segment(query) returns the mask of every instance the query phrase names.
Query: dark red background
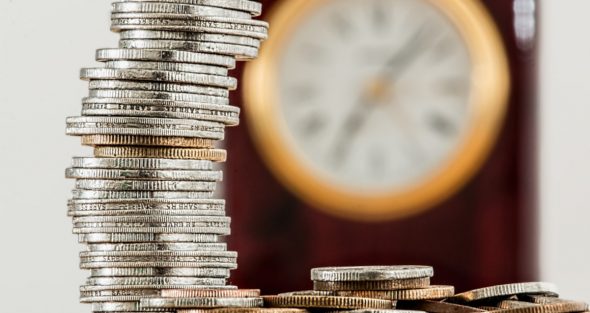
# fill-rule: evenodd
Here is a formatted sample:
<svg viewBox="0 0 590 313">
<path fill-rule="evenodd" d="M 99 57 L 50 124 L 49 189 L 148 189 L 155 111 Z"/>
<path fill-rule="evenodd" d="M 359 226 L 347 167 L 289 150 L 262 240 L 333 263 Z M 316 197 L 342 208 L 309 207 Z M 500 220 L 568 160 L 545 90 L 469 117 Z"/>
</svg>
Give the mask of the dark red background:
<svg viewBox="0 0 590 313">
<path fill-rule="evenodd" d="M 300 201 L 277 181 L 262 162 L 248 133 L 246 117 L 242 115 L 242 125 L 229 131 L 227 142 L 229 154 L 225 176 L 228 212 L 232 218 L 232 234 L 229 238 L 230 248 L 239 252 L 239 269 L 233 272 L 231 282 L 242 288 L 261 288 L 266 294 L 310 288 L 309 268 L 320 266 L 376 264 L 427 264 L 435 267 L 434 283 L 454 284 L 458 290 L 493 284 L 535 279 L 537 274 L 536 249 L 536 215 L 533 190 L 535 182 L 534 164 L 535 140 L 534 133 L 535 107 L 536 47 L 525 51 L 517 48 L 514 32 L 513 0 L 490 0 L 484 1 L 502 34 L 510 61 L 512 88 L 508 114 L 499 139 L 484 167 L 460 192 L 435 208 L 420 215 L 401 220 L 378 223 L 357 223 L 328 216 Z M 266 12 L 279 1 L 262 1 Z M 233 94 L 233 103 L 241 107 L 240 91 Z M 241 69 L 233 73 L 239 78 Z"/>
</svg>

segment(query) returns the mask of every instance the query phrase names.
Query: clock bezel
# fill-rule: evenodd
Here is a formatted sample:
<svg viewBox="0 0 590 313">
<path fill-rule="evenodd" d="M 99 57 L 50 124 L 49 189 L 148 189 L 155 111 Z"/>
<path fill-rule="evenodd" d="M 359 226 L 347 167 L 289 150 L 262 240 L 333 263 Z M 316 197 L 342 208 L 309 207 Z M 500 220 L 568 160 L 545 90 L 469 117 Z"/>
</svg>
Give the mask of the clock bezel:
<svg viewBox="0 0 590 313">
<path fill-rule="evenodd" d="M 329 183 L 318 175 L 293 152 L 292 140 L 285 138 L 289 131 L 281 122 L 276 70 L 285 43 L 302 19 L 314 9 L 331 0 L 283 0 L 274 7 L 268 19 L 271 26 L 268 41 L 263 44 L 258 59 L 246 65 L 243 77 L 244 86 L 243 90 L 244 108 L 251 135 L 265 163 L 281 183 L 307 203 L 326 213 L 348 219 L 367 221 L 379 221 L 404 217 L 425 211 L 454 194 L 473 176 L 485 161 L 501 129 L 508 103 L 510 79 L 507 59 L 501 37 L 491 17 L 479 1 L 449 1 L 427 0 L 449 18 L 459 32 L 467 46 L 473 64 L 472 77 L 470 107 L 473 111 L 464 140 L 450 156 L 447 162 L 432 172 L 426 179 L 405 188 L 379 193 L 358 193 Z"/>
</svg>

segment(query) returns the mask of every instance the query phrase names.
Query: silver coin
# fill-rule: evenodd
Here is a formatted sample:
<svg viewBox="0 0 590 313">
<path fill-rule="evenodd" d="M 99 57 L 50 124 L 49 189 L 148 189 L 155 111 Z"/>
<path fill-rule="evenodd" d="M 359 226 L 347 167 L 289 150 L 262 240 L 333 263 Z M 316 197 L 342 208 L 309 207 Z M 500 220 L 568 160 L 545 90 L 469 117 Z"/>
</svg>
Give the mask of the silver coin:
<svg viewBox="0 0 590 313">
<path fill-rule="evenodd" d="M 160 92 L 133 90 L 89 90 L 89 98 L 124 98 L 120 100 L 131 100 L 130 97 L 135 101 L 141 100 L 152 101 L 177 101 L 199 103 L 206 103 L 214 105 L 229 105 L 229 99 L 226 97 L 219 97 L 206 95 L 182 93 Z"/>
<path fill-rule="evenodd" d="M 216 7 L 231 9 L 241 11 L 249 12 L 251 15 L 256 16 L 260 15 L 262 10 L 262 5 L 260 2 L 244 0 L 160 0 L 157 2 L 168 3 L 183 4 L 194 5 L 198 5 Z M 120 0 L 123 2 L 149 2 L 154 0 Z"/>
<path fill-rule="evenodd" d="M 73 228 L 72 232 L 75 234 L 102 233 L 166 233 L 189 234 L 205 234 L 226 235 L 230 234 L 230 227 L 130 227 L 126 226 L 124 227 L 99 227 Z"/>
<path fill-rule="evenodd" d="M 92 269 L 91 272 L 92 277 L 126 277 L 130 276 L 141 277 L 162 276 L 185 277 L 198 277 L 229 278 L 230 270 L 222 268 L 157 268 L 149 267 L 147 268 L 108 268 Z"/>
<path fill-rule="evenodd" d="M 207 285 L 214 286 L 225 285 L 226 281 L 226 278 L 186 277 L 170 277 L 166 276 L 164 277 L 91 277 L 87 278 L 86 283 L 90 285 L 153 285 L 157 284 L 162 285 Z"/>
<path fill-rule="evenodd" d="M 236 64 L 236 60 L 229 56 L 200 53 L 196 53 L 184 51 L 162 50 L 145 50 L 123 49 L 116 49 L 110 48 L 108 49 L 98 49 L 96 52 L 96 60 L 104 62 L 107 61 L 123 61 L 127 60 L 142 61 L 171 62 L 183 63 L 202 64 L 219 66 L 231 69 L 235 68 Z"/>
<path fill-rule="evenodd" d="M 311 270 L 311 278 L 315 281 L 368 281 L 391 280 L 407 279 L 427 277 L 433 277 L 433 269 L 429 266 L 401 265 L 403 266 L 360 266 L 338 267 L 329 267 L 315 268 Z"/>
<path fill-rule="evenodd" d="M 225 135 L 221 132 L 181 130 L 159 129 L 146 129 L 114 127 L 113 128 L 85 127 L 77 127 L 81 125 L 70 124 L 65 133 L 72 136 L 95 135 L 119 135 L 142 136 L 171 137 L 186 137 L 219 140 L 223 140 Z"/>
<path fill-rule="evenodd" d="M 220 97 L 228 97 L 230 92 L 226 89 L 213 87 L 194 85 L 162 83 L 156 82 L 113 80 L 90 80 L 89 85 L 89 89 L 104 89 L 127 90 L 141 90 L 159 92 L 191 93 L 215 96 Z"/>
<path fill-rule="evenodd" d="M 183 72 L 166 71 L 143 69 L 119 69 L 97 68 L 83 68 L 80 72 L 80 78 L 85 80 L 96 79 L 134 80 L 138 81 L 145 80 L 156 82 L 180 83 L 211 86 L 220 87 L 234 90 L 237 86 L 237 81 L 234 77 Z"/>
<path fill-rule="evenodd" d="M 192 230 L 196 233 L 197 230 L 202 230 L 202 233 L 216 233 L 216 231 L 226 230 L 229 229 L 229 221 L 222 222 L 218 221 L 209 221 L 204 219 L 201 221 L 196 220 L 195 218 L 191 219 L 187 216 L 187 220 L 183 221 L 176 216 L 177 222 L 167 221 L 159 221 L 155 220 L 142 222 L 137 221 L 127 222 L 103 221 L 105 222 L 87 222 L 79 221 L 75 222 L 73 230 L 78 233 L 83 232 L 94 232 L 95 229 L 98 232 L 102 232 L 106 229 L 112 230 L 119 229 L 128 229 L 125 231 L 117 231 L 121 233 L 128 232 L 142 232 L 133 230 L 138 229 L 165 229 L 167 228 L 181 230 Z M 106 216 L 93 217 L 96 218 L 109 218 Z M 86 218 L 90 218 L 88 217 L 79 217 L 76 219 Z"/>
<path fill-rule="evenodd" d="M 104 215 L 99 212 L 111 212 L 115 215 L 130 215 L 129 212 L 139 212 L 134 215 L 158 215 L 157 212 L 165 212 L 161 215 L 187 215 L 185 214 L 175 214 L 175 212 L 191 212 L 198 213 L 192 215 L 225 215 L 225 203 L 223 200 L 213 199 L 191 200 L 185 199 L 126 199 L 122 200 L 68 200 L 68 210 L 79 213 L 88 212 L 84 215 L 94 215 L 90 213 L 96 212 L 96 215 Z"/>
<path fill-rule="evenodd" d="M 138 128 L 148 127 L 150 129 L 166 129 L 192 131 L 219 132 L 223 132 L 226 127 L 222 124 L 216 122 L 175 119 L 153 118 L 131 117 L 113 117 L 78 116 L 74 117 L 68 117 L 66 120 L 68 127 L 84 127 L 88 128 L 92 127 L 99 128 L 117 128 L 121 127 Z"/>
<path fill-rule="evenodd" d="M 88 234 L 79 234 L 78 237 L 79 242 L 84 243 L 128 243 L 139 242 L 143 243 L 146 242 L 194 242 L 198 243 L 211 242 L 220 242 L 220 237 L 215 234 L 186 234 L 164 233 L 90 233 Z"/>
<path fill-rule="evenodd" d="M 72 194 L 74 200 L 85 199 L 157 199 L 209 199 L 213 197 L 214 192 L 192 192 L 152 191 L 107 191 L 87 190 L 73 189 Z"/>
<path fill-rule="evenodd" d="M 183 119 L 189 119 L 218 122 L 231 126 L 239 124 L 239 118 L 240 108 L 233 106 L 171 101 L 158 100 L 114 98 L 109 99 L 101 98 L 84 98 L 82 106 L 82 114 L 89 116 L 125 116 L 148 117 Z"/>
<path fill-rule="evenodd" d="M 162 242 L 160 243 L 120 243 L 116 244 L 110 243 L 91 244 L 87 245 L 88 251 L 160 251 L 164 250 L 177 251 L 227 251 L 227 243 L 194 243 L 178 242 L 168 243 Z M 142 275 L 122 275 L 125 276 L 144 276 Z M 119 274 L 114 276 L 120 276 Z"/>
<path fill-rule="evenodd" d="M 127 170 L 113 169 L 100 169 L 78 168 L 67 168 L 65 175 L 67 178 L 86 179 L 107 179 L 111 180 L 116 179 L 160 180 L 191 181 L 212 181 L 214 182 L 222 180 L 222 171 L 204 171 L 170 170 L 135 170 L 131 169 Z"/>
<path fill-rule="evenodd" d="M 239 113 L 219 111 L 211 111 L 186 107 L 174 107 L 154 106 L 134 105 L 112 104 L 83 104 L 82 115 L 89 116 L 115 116 L 138 117 L 168 118 L 185 119 L 190 119 L 223 123 L 228 126 L 235 126 L 239 124 Z M 109 109 L 102 109 L 102 107 L 109 107 Z M 207 113 L 199 113 L 207 111 Z"/>
<path fill-rule="evenodd" d="M 120 69 L 145 69 L 167 71 L 185 72 L 206 74 L 224 76 L 228 76 L 229 73 L 227 67 L 199 64 L 167 62 L 145 61 L 123 60 L 105 61 L 105 68 Z"/>
<path fill-rule="evenodd" d="M 142 299 L 140 303 L 141 308 L 223 308 L 242 308 L 263 307 L 263 300 L 259 297 L 254 297 L 252 298 L 150 298 Z"/>
<path fill-rule="evenodd" d="M 208 171 L 213 169 L 214 162 L 206 160 L 186 160 L 168 159 L 146 158 L 104 158 L 82 157 L 74 157 L 72 160 L 72 167 L 79 168 L 100 168 L 104 169 L 143 170 L 153 169 L 154 170 L 189 170 Z"/>
<path fill-rule="evenodd" d="M 134 191 L 214 191 L 216 188 L 216 182 L 189 181 L 178 181 L 174 180 L 166 181 L 138 180 L 105 180 L 83 179 L 77 179 L 74 186 L 79 189 L 94 190 Z"/>
<path fill-rule="evenodd" d="M 186 268 L 190 267 L 197 268 L 201 267 L 206 268 L 211 268 L 215 267 L 233 269 L 237 268 L 237 262 L 222 262 L 210 260 L 196 260 L 196 258 L 192 258 L 168 257 L 155 259 L 147 257 L 125 257 L 112 257 L 112 261 L 104 260 L 108 258 L 101 257 L 97 257 L 92 260 L 85 260 L 80 263 L 80 269 L 91 269 L 113 267 L 129 268 L 136 267 L 147 267 Z"/>
<path fill-rule="evenodd" d="M 126 30 L 150 30 L 192 32 L 200 32 L 218 34 L 224 34 L 248 37 L 263 40 L 268 37 L 268 28 L 265 22 L 251 20 L 249 21 L 242 19 L 231 19 L 214 17 L 205 17 L 197 19 L 189 19 L 178 16 L 159 14 L 133 14 L 126 13 L 122 14 L 113 14 L 111 18 L 111 31 L 120 32 Z"/>
<path fill-rule="evenodd" d="M 258 48 L 247 46 L 223 43 L 202 42 L 194 41 L 166 40 L 154 40 L 133 39 L 119 40 L 119 48 L 140 49 L 162 49 L 179 50 L 197 52 L 213 53 L 225 55 L 237 56 L 243 58 L 254 58 L 258 56 Z"/>
<path fill-rule="evenodd" d="M 260 48 L 260 40 L 250 37 L 238 36 L 223 34 L 198 33 L 190 32 L 159 31 L 144 30 L 130 30 L 120 32 L 120 39 L 127 40 L 139 39 L 162 40 L 197 42 L 224 43 L 228 44 L 253 47 L 256 48 Z"/>
<path fill-rule="evenodd" d="M 138 302 L 99 302 L 95 303 L 92 303 L 92 312 L 120 312 L 133 313 L 137 312 L 146 311 L 141 309 Z M 159 309 L 161 310 L 153 309 L 158 311 L 151 311 L 154 312 L 173 312 L 170 310 L 166 311 L 165 309 Z"/>
<path fill-rule="evenodd" d="M 346 313 L 426 313 L 425 311 L 411 310 L 390 309 L 354 309 L 352 310 L 346 310 Z M 341 312 L 343 311 L 324 311 L 324 313 L 334 313 Z"/>
<path fill-rule="evenodd" d="M 558 288 L 553 284 L 545 282 L 525 282 L 523 283 L 519 283 L 499 285 L 477 289 L 457 294 L 450 299 L 463 302 L 468 302 L 492 298 L 514 295 L 525 294 L 545 294 L 558 295 Z"/>
<path fill-rule="evenodd" d="M 227 9 L 209 6 L 204 6 L 185 4 L 175 3 L 147 2 L 132 1 L 128 2 L 114 2 L 112 5 L 112 13 L 129 13 L 133 12 L 150 13 L 167 13 L 186 14 L 198 16 L 216 16 L 245 19 L 249 19 L 252 17 L 250 13 L 238 10 Z"/>
</svg>

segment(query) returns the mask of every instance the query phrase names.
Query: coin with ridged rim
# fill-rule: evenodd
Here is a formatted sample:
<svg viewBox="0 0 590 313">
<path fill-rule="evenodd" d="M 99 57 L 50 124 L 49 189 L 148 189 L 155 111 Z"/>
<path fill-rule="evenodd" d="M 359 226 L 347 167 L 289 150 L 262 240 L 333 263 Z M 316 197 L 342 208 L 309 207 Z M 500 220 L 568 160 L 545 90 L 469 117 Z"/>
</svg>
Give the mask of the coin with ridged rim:
<svg viewBox="0 0 590 313">
<path fill-rule="evenodd" d="M 309 313 L 309 311 L 305 309 L 291 308 L 217 308 L 213 309 L 179 309 L 175 312 L 180 313 Z"/>
<path fill-rule="evenodd" d="M 125 243 L 113 244 L 109 243 L 93 244 L 87 245 L 87 250 L 90 251 L 160 251 L 164 250 L 179 251 L 223 251 L 227 250 L 227 243 L 195 243 L 177 242 L 169 243 L 161 242 L 159 243 Z M 137 276 L 135 275 L 125 275 L 128 276 Z"/>
<path fill-rule="evenodd" d="M 179 3 L 147 2 L 134 1 L 132 2 L 114 2 L 112 5 L 112 13 L 129 13 L 133 12 L 152 13 L 167 13 L 186 14 L 198 16 L 218 16 L 245 19 L 249 19 L 252 17 L 250 13 L 238 10 L 221 8 L 209 6 L 192 5 Z"/>
<path fill-rule="evenodd" d="M 123 147 L 97 146 L 94 150 L 95 157 L 131 158 L 136 158 L 140 157 L 147 158 L 179 159 L 207 160 L 217 162 L 222 162 L 226 160 L 227 154 L 225 149 L 203 149 L 173 148 L 133 147 Z"/>
<path fill-rule="evenodd" d="M 197 64 L 206 64 L 225 67 L 229 69 L 235 68 L 236 62 L 235 58 L 228 56 L 201 53 L 197 53 L 185 51 L 163 50 L 140 50 L 128 49 L 109 48 L 105 49 L 98 49 L 96 52 L 96 60 L 101 62 L 116 60 L 138 60 L 145 61 L 168 62 L 190 63 Z"/>
<path fill-rule="evenodd" d="M 430 285 L 430 277 L 423 277 L 425 278 L 420 278 L 396 280 L 374 281 L 342 281 L 338 282 L 326 281 L 313 281 L 314 290 L 326 290 L 330 291 L 347 290 L 395 290 L 404 289 L 425 288 Z"/>
<path fill-rule="evenodd" d="M 416 289 L 390 290 L 386 291 L 368 290 L 346 291 L 337 291 L 336 295 L 340 296 L 359 297 L 377 298 L 381 299 L 410 301 L 411 300 L 420 300 L 441 299 L 450 297 L 454 295 L 454 287 L 452 286 L 432 285 L 426 288 Z"/>
<path fill-rule="evenodd" d="M 475 289 L 457 294 L 449 299 L 455 301 L 468 302 L 511 295 L 526 294 L 558 294 L 557 287 L 553 284 L 545 282 L 526 282 L 522 283 L 506 284 Z"/>
<path fill-rule="evenodd" d="M 436 301 L 428 300 L 423 300 L 421 301 L 402 301 L 397 304 L 397 308 L 407 310 L 418 310 L 427 312 L 432 313 L 470 313 L 485 312 L 488 310 L 484 310 L 473 307 L 451 303 L 445 302 Z"/>
<path fill-rule="evenodd" d="M 406 279 L 429 277 L 433 277 L 433 268 L 429 266 L 407 265 L 400 265 L 398 266 L 354 266 L 332 267 L 313 268 L 311 271 L 311 279 L 314 281 L 331 281 L 335 282 L 346 281 L 380 281 Z"/>
<path fill-rule="evenodd" d="M 260 15 L 262 10 L 262 5 L 260 2 L 245 0 L 160 0 L 157 2 L 167 3 L 208 6 L 224 8 L 236 10 L 241 11 L 245 11 L 251 13 L 251 15 L 256 16 Z M 121 0 L 121 2 L 128 2 L 133 1 L 144 2 L 142 1 L 148 2 L 152 0 Z"/>
<path fill-rule="evenodd" d="M 146 69 L 170 71 L 186 72 L 208 74 L 226 76 L 228 75 L 228 68 L 214 65 L 210 65 L 190 63 L 169 62 L 125 60 L 113 60 L 109 61 L 105 61 L 105 68 L 120 69 Z"/>
<path fill-rule="evenodd" d="M 105 145 L 110 146 L 167 146 L 174 147 L 197 148 L 213 148 L 215 144 L 215 141 L 211 139 L 200 138 L 196 137 L 168 137 L 146 136 L 120 135 L 82 135 L 81 138 L 82 145 L 93 146 Z"/>
<path fill-rule="evenodd" d="M 194 298 L 198 297 L 213 298 L 235 298 L 256 297 L 260 296 L 260 289 L 234 289 L 230 290 L 208 289 L 167 289 L 161 291 L 161 297 L 188 298 Z"/>
<path fill-rule="evenodd" d="M 149 298 L 141 299 L 140 304 L 141 308 L 212 308 L 235 307 L 260 307 L 264 304 L 262 298 L 258 297 L 244 298 L 245 297 L 229 298 L 198 297 L 196 298 Z"/>
<path fill-rule="evenodd" d="M 250 46 L 224 43 L 203 42 L 197 41 L 164 40 L 159 40 L 155 39 L 151 40 L 135 39 L 121 39 L 119 42 L 119 48 L 140 49 L 159 49 L 182 50 L 197 52 L 211 53 L 236 56 L 242 58 L 255 58 L 258 54 L 258 48 Z"/>
<path fill-rule="evenodd" d="M 148 180 L 164 180 L 187 181 L 222 181 L 222 171 L 198 171 L 176 170 L 129 170 L 105 169 L 68 168 L 65 173 L 67 178 L 86 179 L 100 179 L 123 180 L 127 179 Z"/>
<path fill-rule="evenodd" d="M 263 296 L 265 306 L 272 307 L 290 307 L 301 308 L 352 309 L 370 308 L 381 309 L 389 309 L 393 308 L 394 304 L 392 301 L 388 300 L 364 298 L 352 297 L 324 296 L 305 296 Z"/>
<path fill-rule="evenodd" d="M 194 242 L 198 243 L 209 242 L 220 242 L 220 237 L 216 234 L 208 234 L 198 233 L 194 234 L 188 233 L 148 233 L 150 232 L 142 233 L 104 233 L 95 232 L 91 233 L 78 235 L 78 241 L 82 243 L 117 243 L 140 242 Z"/>
<path fill-rule="evenodd" d="M 91 277 L 152 277 L 156 276 L 187 277 L 194 277 L 225 278 L 229 278 L 230 273 L 230 269 L 222 268 L 168 268 L 147 267 L 143 268 L 100 268 L 91 270 Z"/>
</svg>

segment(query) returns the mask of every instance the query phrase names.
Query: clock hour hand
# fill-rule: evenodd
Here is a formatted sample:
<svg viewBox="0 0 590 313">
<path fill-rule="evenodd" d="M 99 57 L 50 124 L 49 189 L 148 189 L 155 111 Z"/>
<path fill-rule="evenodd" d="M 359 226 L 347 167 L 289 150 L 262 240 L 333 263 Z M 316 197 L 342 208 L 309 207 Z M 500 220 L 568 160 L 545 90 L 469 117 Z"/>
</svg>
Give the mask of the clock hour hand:
<svg viewBox="0 0 590 313">
<path fill-rule="evenodd" d="M 348 117 L 343 124 L 343 130 L 341 131 L 337 141 L 332 151 L 332 158 L 335 166 L 340 166 L 348 154 L 348 151 L 351 145 L 351 142 L 354 137 L 365 124 L 369 114 L 374 106 L 367 102 L 363 94 L 353 111 Z"/>
</svg>

